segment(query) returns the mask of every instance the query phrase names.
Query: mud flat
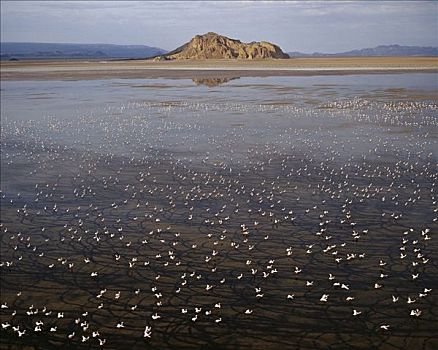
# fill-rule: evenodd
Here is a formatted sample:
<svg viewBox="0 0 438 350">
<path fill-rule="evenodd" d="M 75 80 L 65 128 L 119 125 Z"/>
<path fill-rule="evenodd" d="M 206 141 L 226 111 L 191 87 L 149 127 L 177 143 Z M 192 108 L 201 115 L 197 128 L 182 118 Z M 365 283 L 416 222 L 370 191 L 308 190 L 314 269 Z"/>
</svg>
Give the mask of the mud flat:
<svg viewBox="0 0 438 350">
<path fill-rule="evenodd" d="M 0 305 L 0 349 L 249 349 L 438 349 L 435 323 L 438 316 L 438 209 L 437 205 L 438 161 L 438 128 L 435 72 L 402 74 L 257 77 L 198 79 L 145 79 L 7 80 L 1 81 Z"/>
<path fill-rule="evenodd" d="M 339 57 L 335 58 L 298 58 L 278 60 L 253 60 L 249 61 L 237 60 L 181 60 L 157 62 L 151 60 L 99 61 L 39 61 L 1 62 L 1 80 L 28 79 L 87 79 L 122 78 L 208 78 L 219 74 L 224 77 L 249 77 L 288 76 L 362 74 L 417 72 L 438 72 L 438 60 L 434 57 L 388 57 L 346 58 Z"/>
</svg>

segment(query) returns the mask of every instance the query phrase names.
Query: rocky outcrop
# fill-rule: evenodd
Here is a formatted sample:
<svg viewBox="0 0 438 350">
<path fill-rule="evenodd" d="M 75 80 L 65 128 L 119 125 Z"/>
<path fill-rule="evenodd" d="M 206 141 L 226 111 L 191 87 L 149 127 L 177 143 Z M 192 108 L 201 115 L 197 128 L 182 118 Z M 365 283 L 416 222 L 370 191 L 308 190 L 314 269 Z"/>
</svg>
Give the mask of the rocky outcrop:
<svg viewBox="0 0 438 350">
<path fill-rule="evenodd" d="M 273 59 L 290 58 L 287 54 L 283 52 L 279 46 L 265 41 L 260 42 L 242 43 L 241 41 L 225 37 L 212 32 L 202 35 L 197 35 L 187 43 L 163 56 L 169 60 L 194 59 Z"/>
</svg>

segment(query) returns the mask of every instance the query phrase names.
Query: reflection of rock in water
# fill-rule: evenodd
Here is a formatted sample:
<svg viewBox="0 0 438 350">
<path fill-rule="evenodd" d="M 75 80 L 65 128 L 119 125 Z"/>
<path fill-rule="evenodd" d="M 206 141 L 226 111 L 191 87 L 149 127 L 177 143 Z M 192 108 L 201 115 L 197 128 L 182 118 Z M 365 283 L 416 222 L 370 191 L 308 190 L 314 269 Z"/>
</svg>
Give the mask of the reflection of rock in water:
<svg viewBox="0 0 438 350">
<path fill-rule="evenodd" d="M 223 77 L 221 78 L 194 78 L 192 79 L 195 84 L 198 85 L 204 85 L 209 87 L 213 87 L 224 84 L 232 80 L 240 79 L 238 78 L 240 77 L 235 77 L 227 78 Z"/>
</svg>

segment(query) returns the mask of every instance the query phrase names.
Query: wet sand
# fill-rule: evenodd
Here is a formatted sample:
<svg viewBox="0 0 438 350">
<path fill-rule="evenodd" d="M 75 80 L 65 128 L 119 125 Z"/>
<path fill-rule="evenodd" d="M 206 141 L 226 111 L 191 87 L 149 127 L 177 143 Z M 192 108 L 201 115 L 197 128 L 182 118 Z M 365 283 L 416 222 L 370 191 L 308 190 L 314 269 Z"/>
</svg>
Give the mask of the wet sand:
<svg viewBox="0 0 438 350">
<path fill-rule="evenodd" d="M 434 57 L 370 57 L 366 58 L 296 58 L 284 60 L 258 60 L 250 61 L 228 60 L 198 60 L 155 62 L 151 60 L 99 61 L 41 61 L 1 62 L 1 80 L 20 79 L 92 79 L 115 78 L 188 78 L 198 79 L 215 77 L 219 75 L 224 78 L 243 77 L 292 76 L 327 75 L 354 74 L 360 73 L 375 74 L 379 73 L 428 72 L 438 72 L 438 60 Z"/>
</svg>

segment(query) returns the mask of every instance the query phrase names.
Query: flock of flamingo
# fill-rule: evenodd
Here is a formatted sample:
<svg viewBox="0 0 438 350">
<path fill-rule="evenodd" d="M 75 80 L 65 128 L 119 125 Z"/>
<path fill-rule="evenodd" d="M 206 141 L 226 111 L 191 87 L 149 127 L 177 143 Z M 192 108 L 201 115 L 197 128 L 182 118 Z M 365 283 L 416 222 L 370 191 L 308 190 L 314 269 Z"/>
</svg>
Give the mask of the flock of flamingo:
<svg viewBox="0 0 438 350">
<path fill-rule="evenodd" d="M 437 182 L 437 104 L 399 101 L 382 102 L 353 98 L 315 106 L 190 102 L 161 103 L 130 102 L 120 106 L 108 105 L 90 113 L 64 118 L 53 116 L 36 120 L 2 120 L 1 258 L 1 336 L 3 345 L 73 348 L 222 348 L 398 348 L 404 343 L 431 349 L 436 345 L 438 272 L 436 234 L 438 229 Z"/>
</svg>

